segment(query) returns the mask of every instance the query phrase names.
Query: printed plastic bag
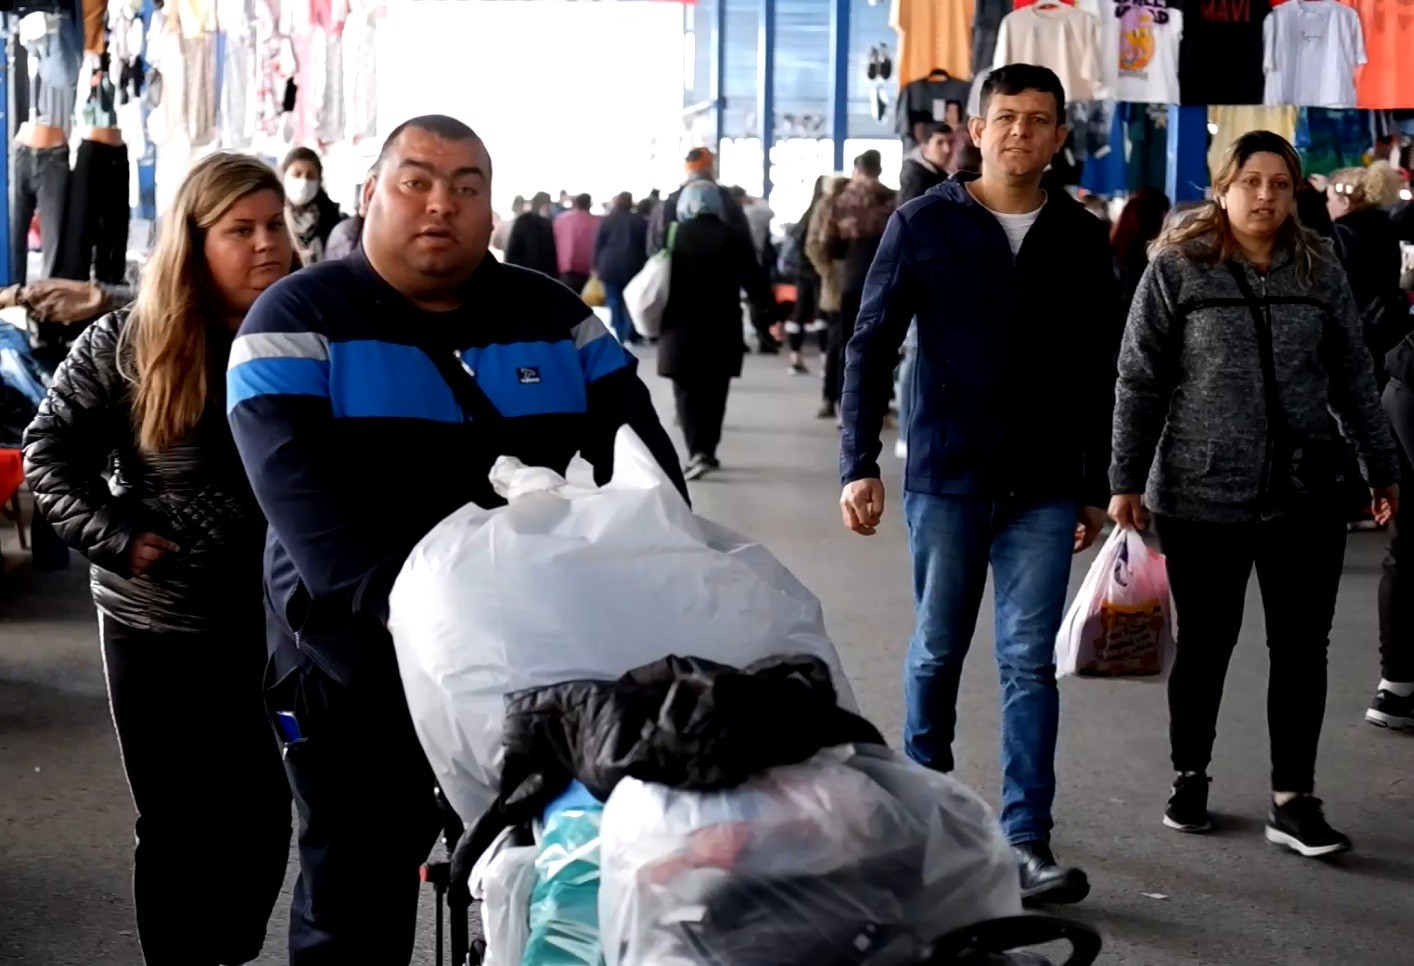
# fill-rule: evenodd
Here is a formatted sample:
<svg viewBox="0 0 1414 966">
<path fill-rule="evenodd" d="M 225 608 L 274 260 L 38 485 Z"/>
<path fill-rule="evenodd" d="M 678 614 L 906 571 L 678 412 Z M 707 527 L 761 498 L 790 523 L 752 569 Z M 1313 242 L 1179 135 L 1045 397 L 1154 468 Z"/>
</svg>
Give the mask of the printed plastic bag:
<svg viewBox="0 0 1414 966">
<path fill-rule="evenodd" d="M 1167 672 L 1174 650 L 1172 606 L 1163 555 L 1148 546 L 1137 531 L 1117 527 L 1096 557 L 1058 633 L 1055 649 L 1057 676 L 1124 677 L 1154 677 Z"/>
<path fill-rule="evenodd" d="M 482 901 L 481 914 L 482 931 L 486 946 L 482 962 L 483 966 L 519 966 L 525 953 L 530 931 L 528 912 L 536 879 L 536 861 L 541 849 L 536 845 L 515 846 L 508 844 L 516 829 L 507 829 L 487 850 L 475 865 L 470 877 L 471 894 Z"/>
<path fill-rule="evenodd" d="M 731 790 L 713 793 L 683 791 L 630 779 L 619 783 L 605 807 L 601 829 L 600 930 L 608 966 L 784 966 L 862 962 L 880 950 L 914 949 L 952 929 L 1022 911 L 1015 860 L 989 807 L 952 777 L 928 770 L 881 746 L 829 748 L 805 763 L 772 769 Z"/>
<path fill-rule="evenodd" d="M 626 427 L 617 436 L 613 481 L 601 488 L 572 485 L 553 471 L 502 458 L 490 477 L 509 505 L 489 510 L 468 504 L 438 525 L 413 550 L 391 592 L 389 625 L 414 726 L 443 792 L 464 821 L 474 822 L 494 800 L 499 784 L 505 694 L 516 690 L 584 679 L 609 680 L 675 652 L 738 667 L 778 654 L 804 653 L 820 658 L 830 667 L 842 708 L 858 709 L 833 645 L 825 633 L 820 602 L 764 548 L 694 514 L 636 435 Z"/>
</svg>

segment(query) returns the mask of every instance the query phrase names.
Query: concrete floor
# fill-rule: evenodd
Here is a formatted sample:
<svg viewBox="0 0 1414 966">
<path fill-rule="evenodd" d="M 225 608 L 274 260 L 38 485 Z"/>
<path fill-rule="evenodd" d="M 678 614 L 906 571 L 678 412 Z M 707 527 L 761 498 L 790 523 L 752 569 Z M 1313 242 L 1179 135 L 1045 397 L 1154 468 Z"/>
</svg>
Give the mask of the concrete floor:
<svg viewBox="0 0 1414 966">
<path fill-rule="evenodd" d="M 1414 963 L 1414 738 L 1372 729 L 1361 718 L 1377 677 L 1375 594 L 1382 538 L 1368 534 L 1352 537 L 1331 653 L 1331 687 L 1319 776 L 1330 817 L 1356 840 L 1356 854 L 1339 863 L 1315 863 L 1273 850 L 1261 838 L 1267 768 L 1262 621 L 1253 582 L 1249 621 L 1230 674 L 1214 769 L 1213 808 L 1223 819 L 1221 831 L 1207 837 L 1178 836 L 1159 825 L 1169 778 L 1163 691 L 1149 683 L 1065 682 L 1056 850 L 1090 871 L 1095 892 L 1074 914 L 1103 930 L 1107 944 L 1102 963 L 1141 966 L 1318 966 Z M 132 815 L 105 704 L 92 617 L 82 570 L 31 576 L 9 530 L 0 532 L 9 572 L 0 587 L 0 964 L 139 964 L 127 881 Z M 901 726 L 901 660 L 911 628 L 911 603 L 902 522 L 895 499 L 883 534 L 868 540 L 843 531 L 836 507 L 836 435 L 832 425 L 814 420 L 816 380 L 789 378 L 778 360 L 753 358 L 732 396 L 720 475 L 695 487 L 699 512 L 761 539 L 825 601 L 829 623 L 865 711 L 893 740 Z M 996 802 L 998 702 L 989 620 L 983 619 L 961 700 L 959 774 Z M 278 909 L 262 964 L 281 963 L 285 912 Z M 424 901 L 425 937 L 415 962 L 431 963 L 430 904 Z M 220 870 L 202 868 L 200 843 L 193 842 L 192 885 Z M 659 379 L 649 378 L 664 414 L 668 398 Z M 1078 584 L 1087 562 L 1078 560 L 1072 578 Z"/>
</svg>

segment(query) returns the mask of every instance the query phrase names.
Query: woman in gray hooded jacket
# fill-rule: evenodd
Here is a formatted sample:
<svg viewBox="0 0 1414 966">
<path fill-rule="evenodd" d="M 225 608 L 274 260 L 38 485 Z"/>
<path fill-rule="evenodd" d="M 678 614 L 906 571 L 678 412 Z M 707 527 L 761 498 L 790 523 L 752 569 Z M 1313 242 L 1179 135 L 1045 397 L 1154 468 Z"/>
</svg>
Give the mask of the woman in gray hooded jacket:
<svg viewBox="0 0 1414 966">
<path fill-rule="evenodd" d="M 1178 622 L 1177 658 L 1168 685 L 1172 760 L 1178 774 L 1163 822 L 1185 833 L 1209 831 L 1207 775 L 1226 670 L 1240 630 L 1247 582 L 1255 565 L 1265 610 L 1270 662 L 1267 708 L 1271 745 L 1273 791 L 1266 838 L 1309 857 L 1347 851 L 1351 842 L 1327 823 L 1314 790 L 1314 770 L 1326 696 L 1326 655 L 1343 561 L 1346 528 L 1338 498 L 1343 435 L 1356 447 L 1378 521 L 1388 521 L 1397 505 L 1397 458 L 1350 285 L 1329 244 L 1303 228 L 1294 213 L 1301 163 L 1291 144 L 1272 132 L 1245 134 L 1232 145 L 1209 202 L 1159 237 L 1132 304 L 1120 355 L 1113 434 L 1111 517 L 1120 525 L 1143 529 L 1152 513 L 1166 559 Z"/>
</svg>

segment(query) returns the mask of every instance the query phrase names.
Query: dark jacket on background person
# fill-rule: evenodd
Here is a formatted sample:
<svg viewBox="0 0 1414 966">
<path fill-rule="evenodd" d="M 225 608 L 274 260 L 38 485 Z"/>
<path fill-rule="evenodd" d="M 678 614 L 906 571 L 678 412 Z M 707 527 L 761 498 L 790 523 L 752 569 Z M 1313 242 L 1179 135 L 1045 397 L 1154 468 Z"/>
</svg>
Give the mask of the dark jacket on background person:
<svg viewBox="0 0 1414 966">
<path fill-rule="evenodd" d="M 641 271 L 647 260 L 646 252 L 648 221 L 634 211 L 616 209 L 602 219 L 597 229 L 594 254 L 594 269 L 601 282 L 612 285 L 625 285 Z"/>
<path fill-rule="evenodd" d="M 552 278 L 486 258 L 466 285 L 462 309 L 434 314 L 422 311 L 377 275 L 361 250 L 348 258 L 312 266 L 276 283 L 256 300 L 238 335 L 227 375 L 229 420 L 243 464 L 272 525 L 264 563 L 274 631 L 298 650 L 346 688 L 365 675 L 377 677 L 392 667 L 392 645 L 385 627 L 388 593 L 410 549 L 443 518 L 471 501 L 488 508 L 504 505 L 487 480 L 492 463 L 502 454 L 563 473 L 578 452 L 592 464 L 599 484 L 611 479 L 615 435 L 626 424 L 636 432 L 685 495 L 679 460 L 629 355 L 579 297 Z M 395 511 L 372 519 L 370 509 L 387 505 L 390 486 L 404 488 Z M 380 467 L 380 453 L 394 460 Z"/>
<path fill-rule="evenodd" d="M 867 720 L 840 707 L 829 667 L 814 656 L 786 655 L 768 658 L 739 669 L 700 658 L 672 656 L 630 671 L 616 681 L 581 680 L 521 691 L 507 696 L 500 794 L 496 803 L 457 849 L 459 863 L 480 855 L 502 828 L 533 820 L 575 779 L 602 802 L 625 777 L 703 792 L 733 788 L 769 768 L 803 762 L 824 748 L 856 743 L 883 745 L 882 735 Z"/>
<path fill-rule="evenodd" d="M 1290 478 L 1294 466 L 1268 466 L 1268 419 L 1258 339 L 1251 311 L 1229 269 L 1169 249 L 1155 255 L 1135 294 L 1119 357 L 1110 481 L 1115 493 L 1144 493 L 1148 509 L 1162 515 L 1220 524 L 1271 519 L 1281 513 L 1268 482 Z M 1265 275 L 1239 261 L 1252 290 L 1272 317 L 1272 356 L 1287 435 L 1308 453 L 1335 448 L 1312 445 L 1336 440 L 1337 428 L 1329 413 L 1337 413 L 1371 486 L 1391 485 L 1398 477 L 1396 451 L 1376 387 L 1373 363 L 1364 343 L 1359 315 L 1344 272 L 1327 246 L 1310 279 L 1303 278 L 1290 251 L 1278 249 Z M 1330 463 L 1332 483 L 1340 467 Z M 1289 461 L 1290 452 L 1275 455 Z"/>
<path fill-rule="evenodd" d="M 655 209 L 649 225 L 646 253 L 651 256 L 666 247 L 669 227 L 677 222 L 676 211 L 677 201 L 683 189 L 679 188 L 670 194 L 664 202 Z M 750 226 L 742 207 L 726 188 L 716 185 L 722 197 L 723 221 L 730 227 L 741 232 L 750 241 L 752 237 Z"/>
<path fill-rule="evenodd" d="M 1051 193 L 1015 258 L 1002 225 L 965 188 L 977 176 L 962 173 L 894 213 L 868 276 L 856 331 L 846 350 L 841 468 L 843 482 L 879 477 L 879 439 L 899 350 L 912 317 L 917 316 L 918 348 L 911 383 L 912 407 L 908 430 L 905 490 L 924 494 L 1076 500 L 1089 506 L 1106 506 L 1114 348 L 1119 335 L 1118 295 L 1105 225 L 1065 193 Z"/>
<path fill-rule="evenodd" d="M 864 292 L 865 280 L 879 247 L 889 220 L 897 205 L 897 193 L 876 181 L 852 181 L 832 203 L 826 229 L 826 240 L 834 257 L 842 262 L 840 291 L 842 295 L 856 295 Z"/>
<path fill-rule="evenodd" d="M 54 375 L 49 393 L 25 436 L 25 471 L 39 508 L 63 541 L 91 560 L 91 587 L 97 609 L 129 627 L 158 631 L 205 631 L 225 628 L 243 604 L 259 613 L 261 554 L 266 522 L 247 482 L 224 416 L 224 370 L 233 335 L 219 326 L 208 328 L 211 398 L 204 416 L 185 442 L 159 454 L 140 452 L 132 425 L 129 382 L 118 372 L 118 338 L 130 315 L 124 310 L 103 317 L 84 331 Z M 132 538 L 146 530 L 168 538 L 181 548 L 164 557 L 148 575 L 132 578 L 127 555 Z M 103 479 L 111 461 L 111 480 Z"/>
<path fill-rule="evenodd" d="M 901 173 L 901 186 L 897 201 L 901 205 L 920 197 L 933 187 L 947 180 L 948 173 L 937 168 L 923 156 L 922 148 L 914 148 L 904 158 Z"/>
<path fill-rule="evenodd" d="M 1332 240 L 1341 264 L 1345 269 L 1364 328 L 1365 341 L 1374 359 L 1379 361 L 1404 338 L 1410 329 L 1409 302 L 1399 286 L 1402 258 L 1399 239 L 1388 214 L 1379 207 L 1367 207 L 1347 213 L 1334 221 Z M 1377 379 L 1383 385 L 1383 367 L 1377 364 Z"/>
<path fill-rule="evenodd" d="M 552 219 L 530 212 L 525 212 L 515 219 L 504 254 L 504 263 L 529 269 L 554 278 L 559 278 L 557 250 Z"/>
<path fill-rule="evenodd" d="M 671 282 L 658 345 L 658 372 L 666 378 L 691 378 L 697 376 L 740 376 L 744 349 L 740 293 L 745 288 L 753 306 L 764 313 L 774 308 L 774 298 L 767 273 L 758 261 L 749 237 L 735 230 L 713 215 L 702 214 L 678 226 L 671 258 Z"/>
</svg>

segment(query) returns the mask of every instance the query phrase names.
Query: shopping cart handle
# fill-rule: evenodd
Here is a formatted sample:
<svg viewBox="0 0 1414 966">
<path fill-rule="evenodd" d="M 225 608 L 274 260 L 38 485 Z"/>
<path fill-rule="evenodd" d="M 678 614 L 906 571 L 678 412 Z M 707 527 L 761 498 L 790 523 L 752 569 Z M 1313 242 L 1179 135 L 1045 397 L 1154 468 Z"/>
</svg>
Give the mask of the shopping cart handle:
<svg viewBox="0 0 1414 966">
<path fill-rule="evenodd" d="M 974 962 L 983 963 L 985 957 L 1059 941 L 1070 942 L 1072 953 L 1062 966 L 1089 966 L 1098 958 L 1102 945 L 1100 935 L 1088 925 L 1050 915 L 1023 915 L 988 920 L 952 931 L 933 941 L 928 957 L 922 961 L 927 966 L 952 966 Z"/>
</svg>

